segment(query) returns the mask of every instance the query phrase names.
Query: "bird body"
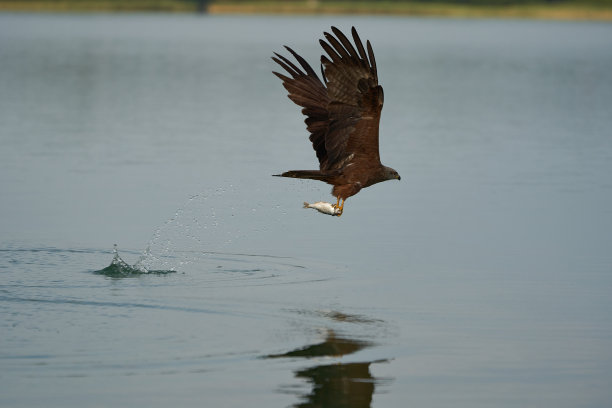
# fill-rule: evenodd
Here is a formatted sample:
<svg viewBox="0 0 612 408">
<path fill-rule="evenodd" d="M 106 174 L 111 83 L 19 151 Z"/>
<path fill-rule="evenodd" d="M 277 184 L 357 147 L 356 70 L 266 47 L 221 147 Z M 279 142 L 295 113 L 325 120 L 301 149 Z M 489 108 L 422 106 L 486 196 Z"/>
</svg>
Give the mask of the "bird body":
<svg viewBox="0 0 612 408">
<path fill-rule="evenodd" d="M 356 194 L 362 189 L 383 181 L 401 178 L 395 170 L 382 164 L 379 155 L 379 124 L 384 98 L 383 88 L 379 85 L 376 63 L 370 41 L 364 47 L 354 26 L 351 31 L 354 44 L 336 27 L 331 27 L 333 34 L 324 33 L 326 40 L 319 41 L 327 55 L 321 55 L 322 81 L 307 62 L 289 47 L 285 47 L 299 63 L 299 67 L 282 55 L 275 53 L 274 59 L 290 76 L 274 72 L 283 82 L 291 100 L 302 108 L 310 140 L 319 161 L 319 170 L 290 170 L 276 176 L 318 180 L 333 185 L 332 193 L 337 199 L 336 207 L 339 211 L 336 215 L 342 215 L 344 200 Z"/>
</svg>

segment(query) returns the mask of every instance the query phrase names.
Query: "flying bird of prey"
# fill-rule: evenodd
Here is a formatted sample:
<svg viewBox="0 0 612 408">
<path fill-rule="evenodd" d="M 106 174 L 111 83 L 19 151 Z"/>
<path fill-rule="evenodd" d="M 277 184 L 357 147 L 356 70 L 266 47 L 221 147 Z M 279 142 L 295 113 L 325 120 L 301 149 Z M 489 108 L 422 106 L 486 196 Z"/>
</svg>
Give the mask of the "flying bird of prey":
<svg viewBox="0 0 612 408">
<path fill-rule="evenodd" d="M 282 80 L 290 99 L 302 108 L 312 144 L 319 162 L 319 170 L 291 170 L 275 176 L 320 180 L 333 185 L 332 194 L 337 198 L 335 215 L 341 215 L 347 198 L 357 194 L 361 189 L 386 180 L 400 179 L 398 172 L 382 164 L 379 155 L 379 124 L 383 101 L 383 89 L 378 83 L 376 62 L 370 42 L 364 47 L 354 26 L 352 32 L 354 44 L 336 27 L 331 27 L 333 34 L 323 33 L 327 41 L 320 39 L 320 44 L 327 54 L 321 56 L 322 82 L 307 61 L 289 47 L 284 46 L 299 64 L 301 68 L 277 52 L 273 58 L 289 75 L 272 72 Z"/>
</svg>

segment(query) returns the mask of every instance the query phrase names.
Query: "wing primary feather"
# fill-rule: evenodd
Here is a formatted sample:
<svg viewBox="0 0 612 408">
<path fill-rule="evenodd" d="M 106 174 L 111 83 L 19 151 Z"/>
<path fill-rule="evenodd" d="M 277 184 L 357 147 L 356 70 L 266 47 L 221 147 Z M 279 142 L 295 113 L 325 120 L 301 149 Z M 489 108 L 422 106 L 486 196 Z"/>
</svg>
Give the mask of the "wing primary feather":
<svg viewBox="0 0 612 408">
<path fill-rule="evenodd" d="M 284 68 L 284 69 L 295 77 L 297 76 L 304 75 L 304 73 L 294 64 L 289 60 L 283 56 L 275 53 L 275 54 L 279 58 L 273 57 L 272 59 Z"/>
<path fill-rule="evenodd" d="M 287 64 L 281 60 L 275 57 L 271 58 L 278 64 L 288 73 L 294 78 L 299 76 L 300 75 L 299 71 L 296 71 L 293 69 Z"/>
<path fill-rule="evenodd" d="M 359 54 L 359 55 L 364 62 L 364 64 L 368 66 L 369 68 L 369 63 L 367 55 L 359 36 L 355 28 L 356 27 L 352 27 L 352 35 L 358 50 Z"/>
<path fill-rule="evenodd" d="M 334 37 L 330 34 L 326 32 L 327 33 L 324 33 L 326 38 L 329 43 L 341 57 L 341 58 L 349 60 L 351 57 L 347 51 L 339 41 Z"/>
<path fill-rule="evenodd" d="M 321 98 L 320 93 L 306 82 L 302 82 L 295 79 L 290 78 L 282 74 L 273 71 L 273 74 L 280 78 L 283 82 L 284 87 L 291 93 L 289 94 L 294 94 L 298 91 L 303 94 L 303 96 L 315 101 Z M 277 61 L 283 68 L 288 69 L 281 62 Z M 295 78 L 297 76 L 292 74 Z M 288 72 L 292 72 L 288 70 Z"/>
<path fill-rule="evenodd" d="M 338 62 L 342 59 L 328 43 L 321 39 L 320 38 L 319 42 L 322 47 L 326 52 L 332 60 L 334 63 Z"/>
<path fill-rule="evenodd" d="M 302 57 L 289 47 L 285 45 L 285 47 L 294 57 L 300 64 L 307 74 L 310 74 L 317 78 L 317 76 L 315 72 L 305 59 Z"/>
<path fill-rule="evenodd" d="M 371 44 L 369 40 L 367 40 L 367 44 L 366 42 L 369 57 L 373 72 L 375 80 L 378 82 L 376 62 Z"/>
<path fill-rule="evenodd" d="M 307 98 L 315 103 L 322 98 L 321 92 L 317 88 L 313 88 L 310 84 L 302 81 L 289 79 L 283 83 L 284 87 L 288 90 L 290 94 L 289 97 L 292 98 L 294 97 Z M 300 94 L 299 96 L 296 94 Z"/>
<path fill-rule="evenodd" d="M 325 75 L 323 63 L 321 63 L 320 68 L 323 80 L 324 83 L 327 84 L 327 79 Z"/>
<path fill-rule="evenodd" d="M 288 77 L 275 71 L 271 72 L 284 82 L 291 81 L 291 78 Z"/>
<path fill-rule="evenodd" d="M 352 45 L 350 41 L 348 39 L 340 30 L 335 27 L 332 26 L 331 29 L 347 51 L 348 51 L 349 55 L 355 59 L 358 59 L 358 55 L 355 49 Z"/>
</svg>

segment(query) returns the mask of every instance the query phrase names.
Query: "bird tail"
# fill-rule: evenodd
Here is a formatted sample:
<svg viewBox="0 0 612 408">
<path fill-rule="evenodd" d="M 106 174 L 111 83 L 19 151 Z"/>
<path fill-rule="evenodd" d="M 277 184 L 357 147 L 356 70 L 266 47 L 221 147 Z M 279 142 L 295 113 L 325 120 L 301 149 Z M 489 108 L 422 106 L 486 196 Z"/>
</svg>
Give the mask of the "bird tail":
<svg viewBox="0 0 612 408">
<path fill-rule="evenodd" d="M 320 170 L 291 170 L 281 174 L 277 174 L 273 176 L 284 177 L 296 178 L 305 179 L 309 179 L 325 181 L 329 180 L 330 174 L 321 172 Z"/>
</svg>

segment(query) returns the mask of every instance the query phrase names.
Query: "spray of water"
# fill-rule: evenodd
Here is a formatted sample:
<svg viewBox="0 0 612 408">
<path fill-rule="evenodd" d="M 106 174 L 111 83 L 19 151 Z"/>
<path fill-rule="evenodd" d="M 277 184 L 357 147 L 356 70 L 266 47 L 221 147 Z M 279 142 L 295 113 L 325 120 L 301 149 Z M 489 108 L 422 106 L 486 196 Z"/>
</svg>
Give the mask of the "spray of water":
<svg viewBox="0 0 612 408">
<path fill-rule="evenodd" d="M 183 272 L 193 265 L 206 261 L 212 254 L 240 252 L 237 244 L 245 238 L 264 240 L 269 230 L 282 231 L 286 224 L 287 205 L 282 205 L 269 193 L 249 188 L 249 201 L 245 200 L 245 188 L 229 184 L 225 187 L 207 190 L 189 197 L 185 204 L 176 210 L 173 215 L 154 231 L 151 238 L 137 261 L 132 266 L 122 260 L 115 247 L 113 263 L 109 267 L 113 267 L 113 273 L 119 271 L 123 274 L 134 274 Z M 290 189 L 297 189 L 298 193 L 306 189 L 309 197 L 321 194 L 320 188 L 314 187 L 310 184 L 299 183 L 287 186 Z M 301 205 L 296 204 L 295 209 L 300 209 Z M 299 203 L 300 199 L 296 197 L 295 202 Z"/>
<path fill-rule="evenodd" d="M 142 254 L 134 267 L 140 270 L 172 270 L 181 271 L 213 254 L 224 252 L 234 252 L 236 248 L 235 243 L 247 236 L 259 236 L 265 233 L 271 228 L 276 228 L 283 223 L 286 213 L 277 202 L 266 201 L 272 199 L 263 194 L 255 194 L 260 199 L 256 202 L 246 202 L 242 190 L 230 184 L 226 187 L 221 187 L 194 195 L 161 226 L 156 229 Z"/>
</svg>

